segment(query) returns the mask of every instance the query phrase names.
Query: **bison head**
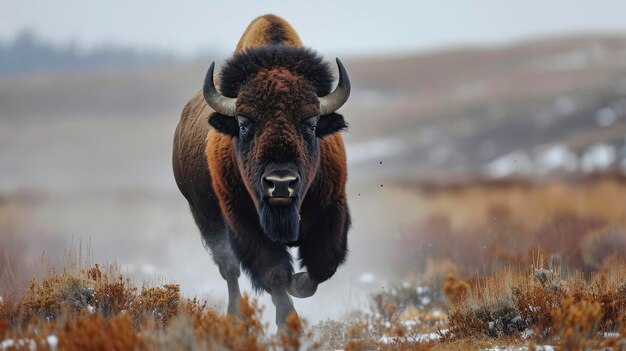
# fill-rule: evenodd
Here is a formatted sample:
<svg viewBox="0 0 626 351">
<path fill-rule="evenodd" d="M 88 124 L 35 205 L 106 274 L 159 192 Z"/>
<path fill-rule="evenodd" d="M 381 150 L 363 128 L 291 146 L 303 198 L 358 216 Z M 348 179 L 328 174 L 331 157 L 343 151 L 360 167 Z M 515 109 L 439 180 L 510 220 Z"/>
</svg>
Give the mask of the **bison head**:
<svg viewBox="0 0 626 351">
<path fill-rule="evenodd" d="M 305 196 L 315 179 L 320 161 L 320 138 L 347 128 L 344 118 L 335 112 L 347 101 L 350 90 L 349 78 L 345 69 L 338 59 L 339 82 L 335 90 L 331 92 L 333 77 L 327 64 L 316 54 L 310 50 L 277 45 L 249 50 L 236 54 L 226 63 L 221 72 L 220 93 L 215 87 L 213 79 L 214 63 L 210 67 L 206 76 L 203 91 L 206 102 L 216 112 L 210 116 L 209 122 L 217 131 L 232 136 L 238 168 L 246 188 L 257 209 L 260 225 L 267 237 L 274 241 L 285 243 L 297 241 L 299 235 L 300 207 Z"/>
</svg>

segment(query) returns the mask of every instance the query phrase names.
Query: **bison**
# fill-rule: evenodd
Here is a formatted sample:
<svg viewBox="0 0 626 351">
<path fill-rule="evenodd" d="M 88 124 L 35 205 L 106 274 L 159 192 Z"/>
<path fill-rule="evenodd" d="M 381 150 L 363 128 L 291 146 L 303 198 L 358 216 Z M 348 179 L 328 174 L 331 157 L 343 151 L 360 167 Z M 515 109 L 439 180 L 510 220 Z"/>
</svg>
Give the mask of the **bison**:
<svg viewBox="0 0 626 351">
<path fill-rule="evenodd" d="M 178 187 L 188 202 L 202 237 L 228 287 L 228 313 L 236 315 L 238 311 L 240 266 L 247 272 L 256 291 L 265 291 L 269 293 L 276 308 L 276 323 L 281 329 L 288 314 L 295 312 L 290 296 L 302 298 L 313 296 L 319 284 L 330 278 L 344 261 L 347 253 L 347 234 L 351 223 L 345 189 L 347 176 L 345 151 L 341 131 L 347 128 L 344 118 L 335 112 L 347 101 L 350 91 L 349 77 L 342 63 L 337 58 L 339 77 L 337 87 L 332 89 L 334 79 L 330 68 L 317 53 L 305 47 L 292 27 L 284 19 L 271 15 L 265 15 L 252 21 L 241 38 L 234 53 L 221 68 L 217 90 L 214 81 L 214 62 L 210 65 L 201 90 L 185 105 L 175 132 L 173 147 L 173 170 Z M 294 274 L 289 247 L 298 246 L 298 259 L 306 271 Z"/>
</svg>

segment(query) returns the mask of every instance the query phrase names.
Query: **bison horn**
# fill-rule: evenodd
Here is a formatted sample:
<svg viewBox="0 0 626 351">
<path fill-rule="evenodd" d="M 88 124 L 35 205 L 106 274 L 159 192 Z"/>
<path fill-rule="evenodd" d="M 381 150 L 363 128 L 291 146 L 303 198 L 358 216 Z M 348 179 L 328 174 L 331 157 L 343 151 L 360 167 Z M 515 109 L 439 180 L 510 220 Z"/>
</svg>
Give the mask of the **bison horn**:
<svg viewBox="0 0 626 351">
<path fill-rule="evenodd" d="M 320 115 L 327 115 L 332 113 L 336 111 L 347 101 L 350 94 L 351 87 L 349 77 L 346 70 L 340 60 L 337 57 L 336 60 L 339 72 L 339 81 L 337 86 L 333 92 L 328 95 L 319 98 L 320 108 Z"/>
<path fill-rule="evenodd" d="M 231 98 L 224 96 L 218 92 L 215 86 L 213 78 L 214 72 L 215 62 L 212 62 L 209 68 L 206 76 L 204 81 L 203 90 L 204 98 L 207 104 L 215 111 L 221 114 L 226 116 L 235 117 L 236 105 L 236 98 Z"/>
</svg>

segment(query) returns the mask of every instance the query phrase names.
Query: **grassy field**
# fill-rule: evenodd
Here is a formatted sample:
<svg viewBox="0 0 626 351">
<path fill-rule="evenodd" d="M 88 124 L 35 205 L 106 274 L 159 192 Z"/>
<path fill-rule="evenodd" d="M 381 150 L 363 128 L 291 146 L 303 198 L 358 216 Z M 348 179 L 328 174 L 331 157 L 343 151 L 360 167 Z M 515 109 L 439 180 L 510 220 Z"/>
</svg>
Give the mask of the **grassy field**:
<svg viewBox="0 0 626 351">
<path fill-rule="evenodd" d="M 199 89 L 211 59 L 135 70 L 73 71 L 10 77 L 0 82 L 0 349 L 90 349 L 355 349 L 478 349 L 551 345 L 562 349 L 623 348 L 626 239 L 626 180 L 617 173 L 591 176 L 587 173 L 626 169 L 626 38 L 618 36 L 582 36 L 394 57 L 345 58 L 354 85 L 350 100 L 342 110 L 351 127 L 346 134 L 349 174 L 348 193 L 353 219 L 348 262 L 312 298 L 295 300 L 296 308 L 309 324 L 291 324 L 291 334 L 281 338 L 274 336 L 273 309 L 267 296 L 247 298 L 244 318 L 232 321 L 223 314 L 224 282 L 203 248 L 186 202 L 176 189 L 171 170 L 171 138 L 183 106 Z M 246 279 L 241 279 L 242 290 L 251 290 Z M 64 255 L 68 247 L 83 247 Z"/>
<path fill-rule="evenodd" d="M 261 317 L 263 307 L 252 297 L 243 298 L 241 318 L 233 319 L 225 315 L 220 307 L 203 300 L 182 295 L 176 283 L 134 285 L 117 265 L 95 265 L 86 253 L 76 249 L 68 251 L 63 269 L 47 267 L 39 279 L 32 279 L 25 289 L 18 289 L 25 275 L 33 272 L 18 271 L 20 254 L 15 242 L 2 242 L 2 261 L 3 297 L 0 303 L 0 334 L 3 348 L 9 349 L 78 350 L 142 349 L 205 350 L 225 349 L 246 350 L 292 350 L 303 349 L 388 350 L 528 348 L 551 346 L 566 350 L 621 349 L 626 345 L 626 178 L 616 173 L 555 182 L 533 183 L 521 180 L 479 181 L 451 184 L 420 182 L 396 185 L 395 190 L 413 198 L 414 221 L 393 239 L 395 249 L 388 253 L 396 275 L 390 279 L 393 288 L 373 293 L 368 308 L 356 310 L 337 320 L 328 320 L 310 325 L 291 320 L 286 334 L 275 335 Z M 4 206 L 5 226 L 10 225 L 10 207 Z"/>
</svg>

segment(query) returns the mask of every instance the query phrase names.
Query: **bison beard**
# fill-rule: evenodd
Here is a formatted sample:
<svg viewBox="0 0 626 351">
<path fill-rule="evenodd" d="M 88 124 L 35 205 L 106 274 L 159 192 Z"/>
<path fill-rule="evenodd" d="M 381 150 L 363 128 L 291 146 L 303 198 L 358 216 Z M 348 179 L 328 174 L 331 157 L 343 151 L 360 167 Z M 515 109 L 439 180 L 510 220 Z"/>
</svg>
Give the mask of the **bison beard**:
<svg viewBox="0 0 626 351">
<path fill-rule="evenodd" d="M 261 201 L 259 208 L 259 219 L 261 227 L 265 234 L 273 241 L 284 243 L 294 242 L 298 239 L 300 219 L 299 208 L 296 204 L 298 202 L 295 198 L 292 203 L 286 206 L 272 206 L 266 201 Z"/>
</svg>

